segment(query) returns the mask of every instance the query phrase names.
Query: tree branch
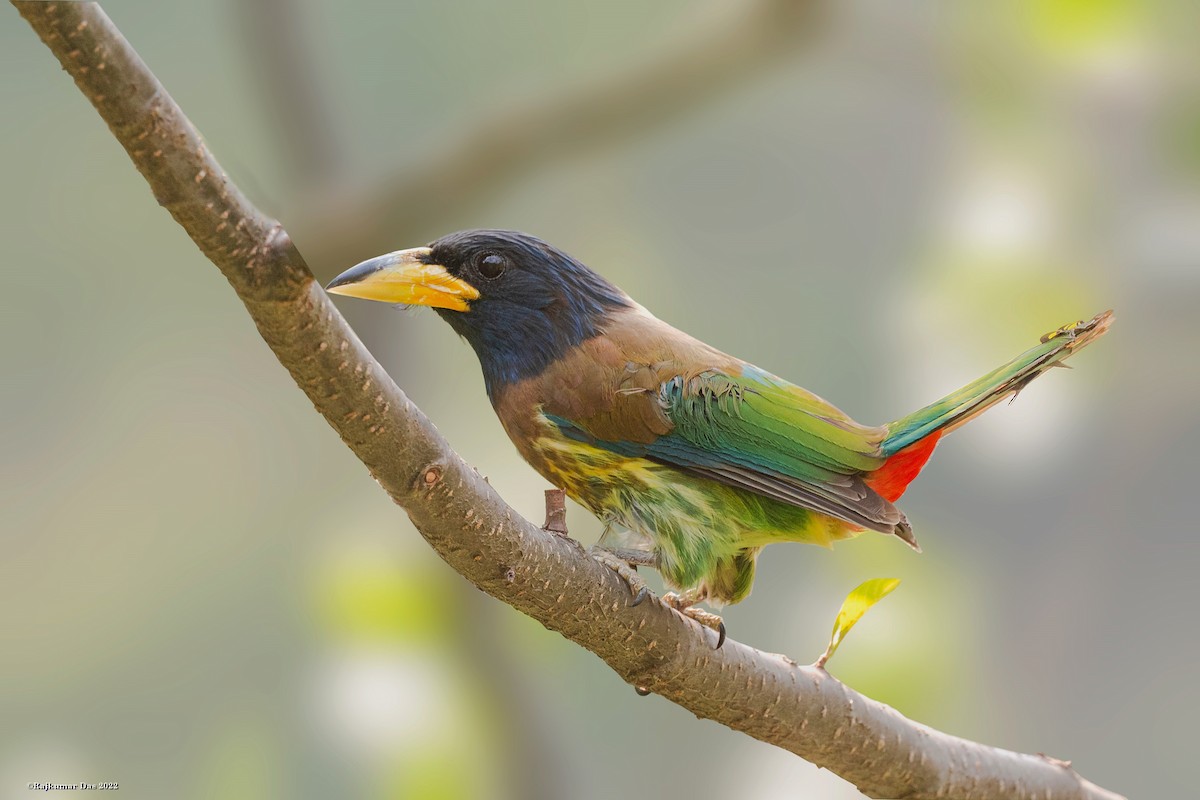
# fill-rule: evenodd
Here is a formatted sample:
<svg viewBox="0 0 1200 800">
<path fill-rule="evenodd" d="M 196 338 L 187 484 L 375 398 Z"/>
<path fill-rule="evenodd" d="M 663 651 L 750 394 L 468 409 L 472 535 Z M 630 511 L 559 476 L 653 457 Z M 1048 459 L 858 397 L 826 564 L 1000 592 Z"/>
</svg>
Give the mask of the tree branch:
<svg viewBox="0 0 1200 800">
<path fill-rule="evenodd" d="M 532 102 L 506 102 L 502 107 L 487 109 L 478 119 L 455 126 L 443 147 L 368 187 L 324 187 L 315 207 L 303 210 L 297 230 L 305 230 L 305 244 L 319 270 L 392 249 L 396 241 L 421 240 L 432 222 L 452 218 L 506 185 L 511 179 L 553 159 L 617 141 L 675 119 L 741 81 L 744 76 L 794 52 L 818 30 L 829 5 L 825 0 L 746 0 L 738 4 L 718 3 L 708 6 L 706 16 L 692 20 L 692 30 L 658 43 L 651 55 L 617 73 L 579 85 L 572 84 Z"/>
<path fill-rule="evenodd" d="M 938 798 L 1118 798 L 1085 780 L 1063 762 L 993 748 L 937 732 L 851 690 L 824 671 L 730 641 L 714 652 L 714 634 L 657 602 L 630 608 L 629 590 L 617 576 L 588 557 L 575 542 L 543 531 L 520 517 L 452 449 L 368 353 L 317 284 L 281 225 L 258 212 L 224 174 L 187 118 L 96 4 L 13 1 L 99 112 L 165 208 L 228 279 L 270 347 L 314 405 L 447 563 L 478 587 L 600 656 L 627 682 L 666 697 L 698 715 L 793 752 L 846 778 L 871 797 Z"/>
</svg>

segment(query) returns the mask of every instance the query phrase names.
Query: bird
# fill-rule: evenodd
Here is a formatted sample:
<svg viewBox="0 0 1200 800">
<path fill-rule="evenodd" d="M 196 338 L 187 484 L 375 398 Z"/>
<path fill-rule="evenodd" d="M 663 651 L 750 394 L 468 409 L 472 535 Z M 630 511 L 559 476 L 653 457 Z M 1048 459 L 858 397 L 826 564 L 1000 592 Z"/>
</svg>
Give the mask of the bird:
<svg viewBox="0 0 1200 800">
<path fill-rule="evenodd" d="M 816 395 L 746 361 L 726 354 L 661 320 L 612 283 L 565 252 L 533 236 L 510 230 L 477 229 L 451 233 L 425 246 L 391 252 L 353 266 L 326 285 L 329 293 L 402 305 L 430 306 L 476 351 L 490 404 L 519 453 L 537 472 L 605 523 L 593 555 L 624 577 L 639 604 L 648 592 L 635 567 L 654 567 L 672 591 L 660 599 L 692 617 L 725 633 L 720 617 L 695 606 L 699 602 L 717 608 L 743 600 L 750 594 L 760 551 L 774 542 L 803 542 L 826 546 L 869 530 L 891 535 L 920 551 L 909 520 L 895 504 L 927 462 L 941 438 L 1028 383 L 1107 331 L 1113 318 L 1111 310 L 1042 335 L 1038 345 L 959 390 L 915 412 L 883 425 L 864 425 Z"/>
</svg>

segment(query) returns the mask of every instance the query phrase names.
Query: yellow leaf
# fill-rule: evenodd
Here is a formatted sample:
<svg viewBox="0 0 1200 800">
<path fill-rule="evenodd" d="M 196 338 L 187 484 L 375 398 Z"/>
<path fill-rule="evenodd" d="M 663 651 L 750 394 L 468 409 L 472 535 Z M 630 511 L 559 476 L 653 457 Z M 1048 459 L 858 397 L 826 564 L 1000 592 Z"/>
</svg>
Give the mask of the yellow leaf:
<svg viewBox="0 0 1200 800">
<path fill-rule="evenodd" d="M 843 603 L 834 624 L 830 641 L 826 651 L 816 662 L 816 666 L 822 667 L 834 653 L 848 632 L 868 610 L 900 584 L 900 578 L 877 578 L 862 583 L 849 594 Z"/>
</svg>

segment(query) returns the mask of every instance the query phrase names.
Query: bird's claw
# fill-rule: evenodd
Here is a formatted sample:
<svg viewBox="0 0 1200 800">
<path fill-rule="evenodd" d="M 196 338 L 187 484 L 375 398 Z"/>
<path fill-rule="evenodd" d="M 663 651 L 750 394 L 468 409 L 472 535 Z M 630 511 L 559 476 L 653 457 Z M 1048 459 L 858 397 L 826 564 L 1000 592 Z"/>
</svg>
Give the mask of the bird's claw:
<svg viewBox="0 0 1200 800">
<path fill-rule="evenodd" d="M 600 547 L 592 546 L 588 551 L 593 559 L 617 573 L 625 582 L 634 598 L 631 605 L 636 607 L 651 593 L 644 580 L 639 576 L 634 567 L 624 560 L 610 551 Z"/>
<path fill-rule="evenodd" d="M 726 639 L 726 628 L 721 617 L 711 612 L 695 607 L 695 603 L 702 599 L 690 592 L 678 594 L 672 592 L 662 596 L 662 602 L 685 616 L 690 618 L 702 625 L 712 629 L 717 633 L 717 642 L 714 649 L 721 649 Z"/>
<path fill-rule="evenodd" d="M 619 554 L 600 546 L 593 546 L 587 549 L 593 559 L 617 573 L 627 584 L 633 597 L 629 607 L 637 607 L 652 594 L 647 584 L 636 571 L 636 567 Z M 726 629 L 722 618 L 708 611 L 698 608 L 694 604 L 705 598 L 696 589 L 682 594 L 670 593 L 665 594 L 660 598 L 664 604 L 704 626 L 713 629 L 717 634 L 717 642 L 714 649 L 721 649 L 726 639 Z M 626 551 L 620 551 L 634 557 L 644 558 L 648 564 L 654 557 L 650 554 L 643 554 Z"/>
</svg>

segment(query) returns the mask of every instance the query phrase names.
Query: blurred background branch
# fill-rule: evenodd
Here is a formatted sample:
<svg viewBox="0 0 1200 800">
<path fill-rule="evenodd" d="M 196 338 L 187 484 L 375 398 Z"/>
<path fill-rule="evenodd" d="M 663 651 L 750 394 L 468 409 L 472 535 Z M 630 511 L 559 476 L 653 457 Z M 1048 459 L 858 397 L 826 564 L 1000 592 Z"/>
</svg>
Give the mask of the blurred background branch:
<svg viewBox="0 0 1200 800">
<path fill-rule="evenodd" d="M 318 51 L 310 45 L 308 20 L 297 0 L 256 0 L 231 4 L 241 23 L 236 26 L 257 68 L 252 71 L 269 114 L 279 132 L 277 139 L 285 167 L 301 187 L 311 188 L 329 183 L 342 167 L 338 123 L 317 79 L 318 66 L 313 63 Z"/>
<path fill-rule="evenodd" d="M 652 51 L 614 71 L 530 100 L 507 99 L 479 110 L 478 117 L 454 126 L 433 152 L 423 153 L 418 162 L 380 169 L 383 178 L 368 186 L 338 186 L 329 182 L 310 194 L 309 207 L 298 209 L 296 228 L 305 232 L 300 242 L 319 277 L 328 277 L 358 257 L 394 249 L 397 242 L 424 241 L 441 233 L 440 221 L 456 217 L 490 198 L 497 190 L 555 160 L 601 146 L 613 145 L 668 123 L 678 123 L 687 113 L 713 100 L 816 39 L 827 11 L 826 0 L 749 0 L 737 3 L 708 3 L 681 24 L 679 34 L 655 42 Z M 305 71 L 273 67 L 264 71 L 283 98 L 296 96 Z M 295 37 L 290 23 L 276 22 L 269 38 L 278 43 L 261 51 L 264 56 L 279 48 L 293 54 Z M 311 97 L 303 103 L 288 103 L 291 111 L 280 118 L 295 122 L 311 118 L 322 104 Z M 270 5 L 287 5 L 295 0 L 271 0 Z M 249 14 L 257 18 L 267 13 L 258 8 Z M 421 114 L 420 108 L 408 108 L 406 113 Z"/>
<path fill-rule="evenodd" d="M 595 563 L 577 544 L 535 528 L 504 503 L 484 479 L 455 454 L 433 426 L 384 373 L 318 287 L 281 225 L 261 214 L 226 176 L 181 110 L 97 5 L 13 1 L 107 123 L 159 200 L 232 284 L 267 343 L 316 407 L 443 558 L 472 583 L 599 655 L 628 682 L 668 697 L 693 712 L 803 756 L 846 777 L 871 796 L 923 799 L 951 796 L 968 800 L 1044 795 L 1065 798 L 1117 798 L 1077 776 L 1067 763 L 991 748 L 913 724 L 888 707 L 857 694 L 820 669 L 800 666 L 783 657 L 764 654 L 731 640 L 715 652 L 694 624 L 656 602 L 635 610 L 628 607 L 628 588 L 611 572 Z"/>
</svg>

